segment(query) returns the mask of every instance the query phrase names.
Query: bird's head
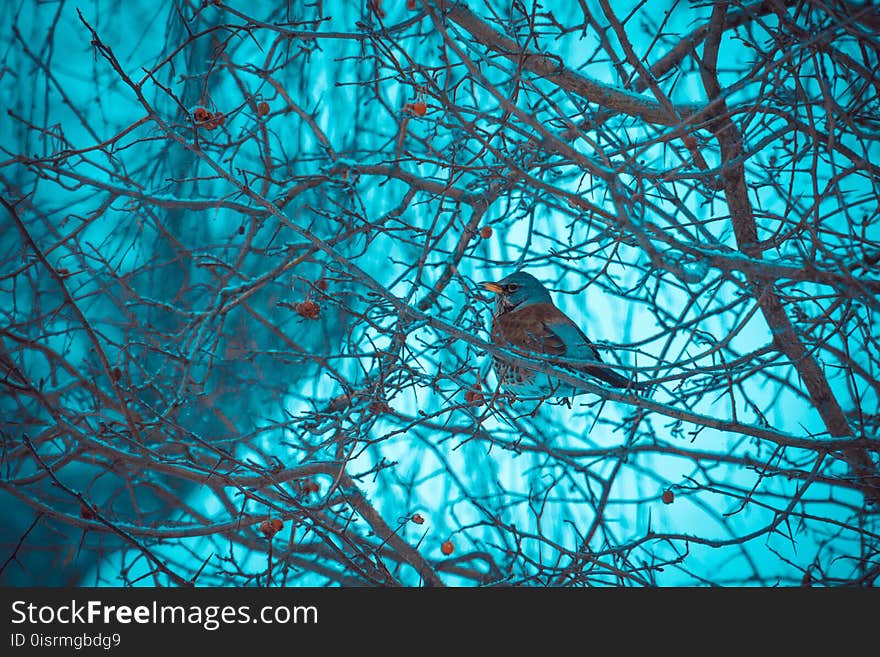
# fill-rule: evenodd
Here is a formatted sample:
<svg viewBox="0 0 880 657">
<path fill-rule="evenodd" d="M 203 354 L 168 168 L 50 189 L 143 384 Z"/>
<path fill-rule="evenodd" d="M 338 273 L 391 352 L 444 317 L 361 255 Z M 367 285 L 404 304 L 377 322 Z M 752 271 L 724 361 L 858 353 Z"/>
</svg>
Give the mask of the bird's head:
<svg viewBox="0 0 880 657">
<path fill-rule="evenodd" d="M 532 275 L 522 271 L 518 271 L 497 282 L 484 282 L 480 284 L 497 295 L 497 313 L 509 312 L 514 309 L 537 303 L 553 303 L 550 294 L 540 281 Z"/>
</svg>

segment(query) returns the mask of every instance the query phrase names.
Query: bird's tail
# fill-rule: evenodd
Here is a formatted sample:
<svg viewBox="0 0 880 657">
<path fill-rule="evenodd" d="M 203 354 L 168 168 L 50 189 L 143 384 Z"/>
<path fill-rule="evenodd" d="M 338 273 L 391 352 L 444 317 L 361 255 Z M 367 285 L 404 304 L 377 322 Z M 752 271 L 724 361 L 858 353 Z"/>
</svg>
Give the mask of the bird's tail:
<svg viewBox="0 0 880 657">
<path fill-rule="evenodd" d="M 591 366 L 584 369 L 585 372 L 615 388 L 619 388 L 639 391 L 647 388 L 649 384 L 645 382 L 641 383 L 633 380 L 628 379 L 608 367 Z"/>
</svg>

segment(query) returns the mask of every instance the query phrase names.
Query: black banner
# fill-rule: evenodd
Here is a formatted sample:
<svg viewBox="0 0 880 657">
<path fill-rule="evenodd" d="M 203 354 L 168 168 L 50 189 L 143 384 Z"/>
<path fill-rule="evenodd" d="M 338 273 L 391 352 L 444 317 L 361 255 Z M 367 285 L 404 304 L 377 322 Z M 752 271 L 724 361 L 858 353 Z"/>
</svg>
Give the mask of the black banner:
<svg viewBox="0 0 880 657">
<path fill-rule="evenodd" d="M 185 646 L 196 646 L 200 650 L 273 650 L 313 645 L 314 640 L 365 647 L 374 640 L 396 643 L 401 639 L 473 647 L 472 639 L 485 636 L 516 645 L 518 636 L 555 640 L 572 634 L 626 637 L 626 642 L 647 641 L 654 647 L 680 645 L 681 639 L 708 635 L 743 638 L 779 625 L 787 618 L 797 617 L 802 630 L 812 621 L 828 626 L 840 618 L 850 626 L 862 619 L 867 623 L 878 599 L 874 590 L 844 589 L 817 591 L 798 589 L 432 589 L 351 589 L 333 588 L 243 589 L 217 588 L 6 588 L 2 590 L 3 655 L 37 651 L 97 654 L 142 654 L 144 650 L 169 650 L 176 654 Z"/>
</svg>

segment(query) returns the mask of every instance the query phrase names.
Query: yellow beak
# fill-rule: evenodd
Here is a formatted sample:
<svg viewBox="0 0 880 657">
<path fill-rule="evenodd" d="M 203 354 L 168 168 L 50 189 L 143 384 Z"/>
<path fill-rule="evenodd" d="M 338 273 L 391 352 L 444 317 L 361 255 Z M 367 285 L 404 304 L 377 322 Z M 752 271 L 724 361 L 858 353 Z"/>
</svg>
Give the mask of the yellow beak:
<svg viewBox="0 0 880 657">
<path fill-rule="evenodd" d="M 503 292 L 503 288 L 497 284 L 493 282 L 481 282 L 480 285 L 494 293 L 499 294 Z"/>
</svg>

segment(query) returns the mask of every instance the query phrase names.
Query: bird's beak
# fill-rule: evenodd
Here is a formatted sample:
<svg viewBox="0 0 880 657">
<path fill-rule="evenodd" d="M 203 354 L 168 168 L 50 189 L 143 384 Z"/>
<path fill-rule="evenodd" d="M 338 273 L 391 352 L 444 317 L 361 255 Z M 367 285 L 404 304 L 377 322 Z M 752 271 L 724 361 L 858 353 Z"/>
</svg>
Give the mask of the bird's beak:
<svg viewBox="0 0 880 657">
<path fill-rule="evenodd" d="M 481 282 L 480 285 L 494 293 L 499 294 L 503 292 L 503 288 L 496 283 L 487 281 L 485 282 Z"/>
</svg>

